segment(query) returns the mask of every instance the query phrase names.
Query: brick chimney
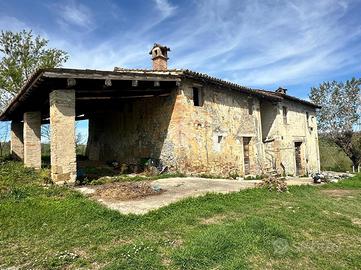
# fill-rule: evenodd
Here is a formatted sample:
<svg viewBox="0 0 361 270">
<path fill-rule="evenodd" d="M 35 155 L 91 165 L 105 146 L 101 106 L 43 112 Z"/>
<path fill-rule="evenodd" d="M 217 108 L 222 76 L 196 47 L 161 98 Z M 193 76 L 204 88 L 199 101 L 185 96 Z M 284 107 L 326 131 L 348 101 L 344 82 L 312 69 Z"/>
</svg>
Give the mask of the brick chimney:
<svg viewBox="0 0 361 270">
<path fill-rule="evenodd" d="M 153 66 L 153 70 L 167 70 L 167 62 L 168 58 L 167 56 L 167 52 L 171 50 L 168 47 L 155 43 L 149 54 L 153 55 L 152 56 Z"/>
<path fill-rule="evenodd" d="M 280 87 L 274 92 L 282 94 L 287 94 L 287 89 Z"/>
</svg>

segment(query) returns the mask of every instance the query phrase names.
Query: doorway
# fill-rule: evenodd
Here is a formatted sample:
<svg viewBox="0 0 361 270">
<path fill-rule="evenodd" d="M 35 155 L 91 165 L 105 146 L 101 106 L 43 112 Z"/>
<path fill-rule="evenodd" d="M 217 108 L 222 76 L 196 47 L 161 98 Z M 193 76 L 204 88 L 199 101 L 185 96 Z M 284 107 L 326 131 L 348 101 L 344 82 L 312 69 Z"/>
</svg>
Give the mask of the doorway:
<svg viewBox="0 0 361 270">
<path fill-rule="evenodd" d="M 244 174 L 246 175 L 250 174 L 250 145 L 251 137 L 243 137 L 243 143 L 244 161 Z"/>
<path fill-rule="evenodd" d="M 295 147 L 295 153 L 296 169 L 296 175 L 301 175 L 303 171 L 302 169 L 301 152 L 301 148 L 302 142 L 296 142 L 294 143 Z"/>
</svg>

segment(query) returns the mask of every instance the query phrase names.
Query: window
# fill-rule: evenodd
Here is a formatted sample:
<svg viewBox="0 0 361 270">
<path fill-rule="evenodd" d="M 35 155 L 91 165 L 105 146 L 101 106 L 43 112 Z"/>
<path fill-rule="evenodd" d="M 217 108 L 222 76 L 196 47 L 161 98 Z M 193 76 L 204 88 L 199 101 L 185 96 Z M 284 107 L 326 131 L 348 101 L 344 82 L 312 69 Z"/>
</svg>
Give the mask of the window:
<svg viewBox="0 0 361 270">
<path fill-rule="evenodd" d="M 253 99 L 248 99 L 248 111 L 249 115 L 252 115 L 253 113 Z"/>
<path fill-rule="evenodd" d="M 201 106 L 201 92 L 198 88 L 194 87 L 193 88 L 193 100 L 194 106 Z"/>
<path fill-rule="evenodd" d="M 283 123 L 286 124 L 287 124 L 287 116 L 288 110 L 286 106 L 284 106 L 282 107 L 283 117 Z"/>
<path fill-rule="evenodd" d="M 212 147 L 213 145 L 213 151 L 216 152 L 220 152 L 224 141 L 225 136 L 226 135 L 218 132 L 220 131 L 217 131 L 217 132 L 213 134 L 213 142 Z"/>
<path fill-rule="evenodd" d="M 308 128 L 309 126 L 309 114 L 310 113 L 306 112 L 306 122 Z"/>
</svg>

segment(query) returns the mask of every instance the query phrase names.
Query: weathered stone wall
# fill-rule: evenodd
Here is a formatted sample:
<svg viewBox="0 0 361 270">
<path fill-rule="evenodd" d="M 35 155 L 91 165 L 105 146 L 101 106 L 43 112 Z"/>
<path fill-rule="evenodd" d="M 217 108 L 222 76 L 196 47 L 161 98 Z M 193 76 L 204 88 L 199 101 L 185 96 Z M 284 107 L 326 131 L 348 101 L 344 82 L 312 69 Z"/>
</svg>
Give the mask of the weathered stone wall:
<svg viewBox="0 0 361 270">
<path fill-rule="evenodd" d="M 260 110 L 258 99 L 253 99 L 253 111 L 251 116 L 248 112 L 249 97 L 229 90 L 217 89 L 207 86 L 202 88 L 202 94 L 203 106 L 193 106 L 193 84 L 189 81 L 183 81 L 181 87 L 169 97 L 150 98 L 126 103 L 120 105 L 121 110 L 94 114 L 89 121 L 89 129 L 88 154 L 90 159 L 97 160 L 115 160 L 128 163 L 136 163 L 145 158 L 154 158 L 159 159 L 173 171 L 179 171 L 190 174 L 199 174 L 204 173 L 216 175 L 229 176 L 230 173 L 243 175 L 243 137 L 251 137 L 250 148 L 251 169 L 252 173 L 259 173 L 262 167 L 263 149 L 261 138 Z"/>
<path fill-rule="evenodd" d="M 24 151 L 23 132 L 23 124 L 22 122 L 13 120 L 11 123 L 11 155 L 13 159 L 18 160 L 23 160 L 24 158 Z"/>
<path fill-rule="evenodd" d="M 42 168 L 41 167 L 41 112 L 25 112 L 24 115 L 24 128 L 23 132 L 24 140 L 24 165 L 28 167 L 32 167 L 38 169 Z"/>
<path fill-rule="evenodd" d="M 227 89 L 219 89 L 209 85 L 200 85 L 190 80 L 182 80 L 181 86 L 168 97 L 147 98 L 140 100 L 128 101 L 119 105 L 119 110 L 93 114 L 89 121 L 89 137 L 87 151 L 90 159 L 97 160 L 115 160 L 127 163 L 139 163 L 141 159 L 152 158 L 159 159 L 173 171 L 178 171 L 189 174 L 206 174 L 223 176 L 236 175 L 245 175 L 243 141 L 245 137 L 250 138 L 250 174 L 260 174 L 276 169 L 280 172 L 295 174 L 295 164 L 294 141 L 302 141 L 302 161 L 306 172 L 317 171 L 319 167 L 317 131 L 315 120 L 315 109 L 292 102 L 272 103 Z M 197 87 L 200 91 L 200 106 L 195 106 L 193 102 L 193 87 Z M 283 126 L 282 106 L 288 106 L 288 124 Z M 310 126 L 314 126 L 312 132 L 306 125 L 306 111 L 309 112 Z"/>
<path fill-rule="evenodd" d="M 243 137 L 251 137 L 250 146 L 251 173 L 256 174 L 260 173 L 262 167 L 263 149 L 261 139 L 260 108 L 258 100 L 227 89 L 217 89 L 207 85 L 200 87 L 202 106 L 193 106 L 193 89 L 194 85 L 189 81 L 183 81 L 180 94 L 177 99 L 175 110 L 182 112 L 177 122 L 179 128 L 178 135 L 179 145 L 176 150 L 179 170 L 183 172 L 197 174 L 203 173 L 224 176 L 228 176 L 232 174 L 244 175 Z M 249 98 L 253 102 L 252 115 L 249 114 L 248 110 Z"/>
<path fill-rule="evenodd" d="M 172 122 L 174 104 L 177 92 L 173 91 L 172 95 L 167 97 L 157 97 L 132 100 L 119 104 L 119 111 L 98 112 L 91 116 L 89 120 L 89 135 L 87 151 L 88 155 L 91 160 L 102 160 L 106 161 L 115 160 L 129 164 L 137 164 L 143 159 L 152 158 L 157 159 L 161 159 L 164 164 L 175 167 L 174 156 L 174 144 L 176 143 L 173 139 L 176 127 Z"/>
<path fill-rule="evenodd" d="M 277 103 L 271 102 L 266 100 L 262 100 L 260 105 L 261 107 L 261 117 L 262 133 L 262 137 L 264 148 L 264 166 L 265 172 L 270 172 L 276 170 L 279 165 L 279 155 L 280 157 L 279 149 L 279 145 L 278 141 L 280 137 L 278 128 L 278 119 L 277 119 L 279 112 L 279 108 Z"/>
<path fill-rule="evenodd" d="M 75 129 L 75 90 L 55 90 L 50 93 L 50 130 L 51 162 L 51 170 L 52 180 L 57 183 L 70 182 L 75 182 L 76 178 L 76 162 Z"/>
<path fill-rule="evenodd" d="M 292 175 L 296 174 L 295 142 L 301 142 L 301 161 L 303 169 L 302 174 L 305 174 L 319 171 L 320 167 L 316 117 L 315 109 L 305 105 L 285 100 L 272 107 L 269 102 L 262 107 L 263 135 L 265 142 L 265 165 L 267 168 L 272 167 L 270 159 L 274 162 L 278 172 Z M 287 122 L 285 125 L 283 118 L 283 107 L 287 107 Z M 309 119 L 307 120 L 306 112 L 309 114 Z"/>
</svg>

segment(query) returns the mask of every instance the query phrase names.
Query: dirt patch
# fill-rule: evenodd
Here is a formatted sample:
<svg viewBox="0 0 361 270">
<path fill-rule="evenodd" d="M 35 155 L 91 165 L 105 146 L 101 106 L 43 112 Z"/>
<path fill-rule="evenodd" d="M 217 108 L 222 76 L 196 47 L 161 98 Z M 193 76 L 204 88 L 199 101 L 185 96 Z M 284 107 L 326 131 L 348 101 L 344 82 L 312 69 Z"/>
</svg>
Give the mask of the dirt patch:
<svg viewBox="0 0 361 270">
<path fill-rule="evenodd" d="M 361 227 L 361 219 L 355 218 L 353 220 L 352 218 L 352 223 Z"/>
<path fill-rule="evenodd" d="M 162 194 L 166 190 L 162 189 L 156 189 L 146 182 L 124 182 L 120 183 L 116 183 L 108 184 L 97 187 L 95 192 L 91 195 L 99 199 L 111 200 L 122 201 L 138 199 L 150 196 Z"/>
<path fill-rule="evenodd" d="M 213 216 L 212 217 L 206 218 L 200 220 L 200 224 L 207 225 L 218 224 L 222 223 L 223 220 L 227 218 L 228 218 L 228 216 L 221 214 Z"/>
<path fill-rule="evenodd" d="M 326 189 L 321 191 L 322 193 L 334 198 L 341 198 L 345 197 L 352 198 L 356 195 L 360 193 L 358 190 L 354 190 L 338 189 Z"/>
</svg>

